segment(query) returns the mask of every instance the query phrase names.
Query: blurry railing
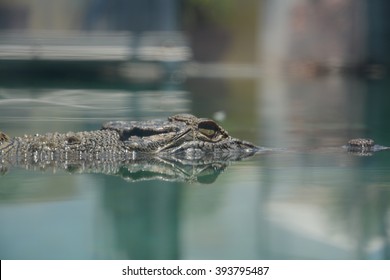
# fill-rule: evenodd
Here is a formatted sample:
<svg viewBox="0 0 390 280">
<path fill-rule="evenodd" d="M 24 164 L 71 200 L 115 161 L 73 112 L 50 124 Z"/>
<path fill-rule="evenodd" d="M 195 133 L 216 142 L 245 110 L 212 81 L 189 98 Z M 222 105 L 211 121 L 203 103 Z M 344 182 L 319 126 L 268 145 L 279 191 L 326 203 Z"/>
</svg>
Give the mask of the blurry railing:
<svg viewBox="0 0 390 280">
<path fill-rule="evenodd" d="M 127 33 L 118 33 L 114 34 L 73 32 L 56 32 L 28 33 L 2 32 L 0 35 L 0 60 L 73 60 L 77 61 L 94 60 L 99 61 L 103 60 L 114 61 L 121 61 L 128 60 L 132 54 L 131 44 L 132 38 L 131 34 Z"/>
<path fill-rule="evenodd" d="M 176 72 L 176 68 L 180 67 L 180 63 L 191 60 L 192 51 L 186 38 L 181 32 L 146 32 L 136 35 L 129 32 L 109 32 L 105 33 L 99 32 L 68 31 L 64 32 L 0 32 L 0 66 L 0 70 L 12 70 L 16 71 L 29 69 L 35 72 L 44 69 L 46 75 L 48 69 L 55 69 L 74 73 L 81 69 L 80 63 L 84 72 L 89 69 L 96 72 L 99 67 L 105 68 L 109 63 L 110 73 L 114 72 L 123 78 L 147 80 L 146 81 L 164 78 L 171 72 Z M 107 71 L 100 71 L 100 73 L 107 73 Z M 50 63 L 49 68 L 46 63 Z"/>
</svg>

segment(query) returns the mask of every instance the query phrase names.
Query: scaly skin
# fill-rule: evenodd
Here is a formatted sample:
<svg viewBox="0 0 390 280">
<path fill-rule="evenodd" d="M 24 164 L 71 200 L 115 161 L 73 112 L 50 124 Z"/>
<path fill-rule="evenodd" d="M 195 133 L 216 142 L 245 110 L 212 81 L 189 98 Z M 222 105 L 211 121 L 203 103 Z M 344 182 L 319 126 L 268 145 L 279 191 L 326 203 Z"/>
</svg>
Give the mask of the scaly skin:
<svg viewBox="0 0 390 280">
<path fill-rule="evenodd" d="M 78 159 L 82 160 L 87 158 L 100 160 L 110 155 L 122 155 L 126 150 L 124 147 L 123 142 L 119 140 L 119 135 L 114 131 L 92 131 L 90 132 L 76 132 L 78 133 L 69 132 L 64 134 L 56 133 L 48 133 L 41 135 L 26 135 L 22 137 L 17 137 L 8 140 L 8 144 L 3 143 L 0 155 L 2 159 L 12 159 L 14 158 L 37 161 L 46 161 L 57 160 Z"/>
</svg>

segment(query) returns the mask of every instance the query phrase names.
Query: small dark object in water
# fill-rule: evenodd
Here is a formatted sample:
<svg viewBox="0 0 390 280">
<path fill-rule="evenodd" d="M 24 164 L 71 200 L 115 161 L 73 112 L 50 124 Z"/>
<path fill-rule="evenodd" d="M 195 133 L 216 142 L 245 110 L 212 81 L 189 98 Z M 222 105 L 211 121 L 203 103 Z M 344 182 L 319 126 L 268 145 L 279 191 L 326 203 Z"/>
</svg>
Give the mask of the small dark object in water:
<svg viewBox="0 0 390 280">
<path fill-rule="evenodd" d="M 374 146 L 374 141 L 371 139 L 358 138 L 356 139 L 352 139 L 348 141 L 348 148 L 352 150 L 371 150 Z"/>
</svg>

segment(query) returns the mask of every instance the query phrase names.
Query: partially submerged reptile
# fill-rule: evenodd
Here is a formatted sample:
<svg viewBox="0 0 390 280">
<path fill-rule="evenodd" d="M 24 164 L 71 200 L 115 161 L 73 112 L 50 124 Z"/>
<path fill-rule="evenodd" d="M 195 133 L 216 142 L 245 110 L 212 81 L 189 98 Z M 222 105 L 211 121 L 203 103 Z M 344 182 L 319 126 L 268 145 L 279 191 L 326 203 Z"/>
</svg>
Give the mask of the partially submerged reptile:
<svg viewBox="0 0 390 280">
<path fill-rule="evenodd" d="M 79 132 L 35 134 L 12 138 L 0 131 L 0 170 L 4 172 L 11 166 L 22 166 L 28 169 L 38 168 L 43 169 L 50 167 L 54 169 L 64 169 L 82 172 L 91 172 L 114 173 L 124 167 L 128 170 L 136 166 L 151 166 L 152 161 L 159 171 L 169 166 L 175 168 L 175 164 L 180 163 L 181 166 L 190 166 L 192 171 L 213 169 L 223 170 L 229 161 L 237 161 L 265 151 L 275 150 L 256 146 L 252 143 L 231 137 L 224 129 L 213 120 L 202 118 L 198 118 L 189 114 L 178 114 L 163 120 L 135 121 L 113 121 L 105 123 L 100 130 Z M 383 146 L 375 145 L 372 139 L 352 139 L 343 147 L 347 152 L 364 155 L 389 148 Z M 189 174 L 185 173 L 184 178 L 197 176 L 200 172 Z"/>
</svg>

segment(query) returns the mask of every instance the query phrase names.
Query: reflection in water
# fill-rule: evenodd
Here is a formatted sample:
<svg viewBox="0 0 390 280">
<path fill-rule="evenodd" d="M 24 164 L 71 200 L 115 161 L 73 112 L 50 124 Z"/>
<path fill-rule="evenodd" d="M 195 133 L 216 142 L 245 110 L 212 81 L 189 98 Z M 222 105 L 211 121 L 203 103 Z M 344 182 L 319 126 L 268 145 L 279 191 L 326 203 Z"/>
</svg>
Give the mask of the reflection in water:
<svg viewBox="0 0 390 280">
<path fill-rule="evenodd" d="M 183 163 L 160 159 L 152 161 L 148 160 L 143 163 L 137 164 L 130 164 L 126 166 L 122 166 L 118 172 L 118 174 L 127 181 L 133 182 L 150 180 L 186 182 L 191 183 L 197 182 L 203 184 L 209 184 L 214 182 L 230 163 L 229 161 L 212 162 L 198 162 L 196 161 Z"/>
<path fill-rule="evenodd" d="M 249 258 L 282 259 L 299 258 L 352 259 L 389 259 L 389 194 L 387 165 L 382 165 L 381 160 L 389 157 L 387 152 L 369 157 L 357 157 L 344 153 L 313 153 L 299 154 L 308 161 L 302 165 L 295 161 L 296 154 L 286 153 L 267 153 L 248 161 L 234 164 L 209 185 L 190 184 L 161 180 L 144 169 L 128 174 L 129 170 L 121 170 L 122 176 L 133 177 L 129 180 L 100 174 L 79 174 L 67 175 L 60 172 L 54 175 L 17 170 L 0 178 L 1 208 L 0 220 L 4 226 L 0 232 L 1 258 L 84 258 L 147 259 Z M 86 238 L 92 239 L 77 250 L 63 251 L 60 245 L 48 247 L 45 238 L 55 239 L 60 244 L 77 244 Z M 61 235 L 49 223 L 54 218 L 59 219 L 80 235 Z M 4 244 L 26 238 L 21 244 L 28 245 L 24 250 L 18 247 L 13 249 Z M 36 242 L 42 250 L 39 254 L 29 246 L 30 242 Z M 30 224 L 27 219 L 38 220 L 40 227 Z M 20 210 L 24 217 L 19 215 Z"/>
<path fill-rule="evenodd" d="M 264 179 L 268 196 L 263 209 L 268 213 L 267 217 L 274 226 L 270 230 L 269 245 L 272 249 L 271 258 L 291 258 L 288 253 L 297 252 L 300 247 L 298 258 L 330 258 L 385 259 L 389 258 L 389 210 L 388 165 L 380 161 L 384 158 L 389 158 L 386 154 L 376 154 L 372 157 L 352 157 L 348 155 L 323 155 L 301 155 L 305 162 L 300 164 L 294 156 L 284 157 L 270 157 L 266 160 L 274 161 L 267 164 L 267 174 Z M 279 243 L 282 236 L 289 238 L 282 243 Z"/>
<path fill-rule="evenodd" d="M 65 171 L 71 174 L 102 174 L 121 177 L 127 182 L 150 181 L 165 181 L 209 184 L 214 182 L 217 178 L 231 162 L 228 160 L 207 159 L 197 160 L 181 160 L 173 158 L 166 158 L 155 156 L 144 156 L 133 160 L 121 161 L 80 160 L 74 161 L 70 160 L 58 161 L 42 161 L 32 162 L 28 161 L 14 162 L 10 162 L 5 159 L 0 158 L 0 175 L 4 175 L 19 167 L 29 171 L 50 172 L 55 173 Z"/>
<path fill-rule="evenodd" d="M 155 181 L 150 183 L 140 182 L 134 185 L 130 185 L 121 180 L 110 178 L 106 178 L 102 195 L 106 215 L 110 216 L 110 222 L 114 231 L 114 245 L 118 255 L 124 259 L 180 259 L 179 237 L 179 225 L 180 186 L 175 183 L 167 183 Z"/>
</svg>

